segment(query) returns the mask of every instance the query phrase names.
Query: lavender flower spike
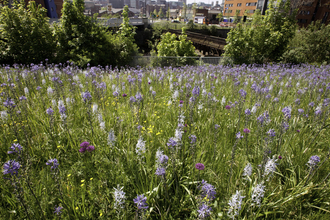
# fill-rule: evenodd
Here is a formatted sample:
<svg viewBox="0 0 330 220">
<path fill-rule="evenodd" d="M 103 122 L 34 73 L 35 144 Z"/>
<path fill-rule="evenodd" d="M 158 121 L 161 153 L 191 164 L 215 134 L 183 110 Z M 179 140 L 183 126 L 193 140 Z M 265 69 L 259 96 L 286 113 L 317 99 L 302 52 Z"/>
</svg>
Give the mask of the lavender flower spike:
<svg viewBox="0 0 330 220">
<path fill-rule="evenodd" d="M 134 199 L 133 200 L 139 210 L 143 209 L 145 210 L 149 208 L 149 207 L 146 201 L 147 199 L 147 197 L 146 197 L 142 194 L 143 195 L 139 195 Z"/>
<path fill-rule="evenodd" d="M 13 143 L 10 148 L 10 151 L 6 152 L 9 154 L 17 153 L 20 154 L 23 149 L 23 147 L 18 143 Z"/>
<path fill-rule="evenodd" d="M 57 159 L 49 159 L 46 163 L 46 165 L 52 165 L 51 168 L 52 169 L 56 170 L 58 168 L 59 164 Z"/>
<path fill-rule="evenodd" d="M 6 175 L 6 174 L 15 175 L 17 176 L 18 172 L 19 169 L 21 165 L 17 161 L 13 160 L 10 160 L 5 163 L 4 162 L 3 170 L 3 174 Z"/>
<path fill-rule="evenodd" d="M 313 170 L 314 169 L 318 166 L 317 165 L 320 161 L 320 160 L 319 156 L 315 155 L 313 157 L 312 155 L 306 165 Z"/>
<path fill-rule="evenodd" d="M 198 217 L 200 218 L 198 219 L 205 219 L 209 216 L 210 216 L 212 210 L 211 207 L 210 207 L 204 203 L 202 203 L 202 204 L 197 211 L 199 213 Z"/>
</svg>

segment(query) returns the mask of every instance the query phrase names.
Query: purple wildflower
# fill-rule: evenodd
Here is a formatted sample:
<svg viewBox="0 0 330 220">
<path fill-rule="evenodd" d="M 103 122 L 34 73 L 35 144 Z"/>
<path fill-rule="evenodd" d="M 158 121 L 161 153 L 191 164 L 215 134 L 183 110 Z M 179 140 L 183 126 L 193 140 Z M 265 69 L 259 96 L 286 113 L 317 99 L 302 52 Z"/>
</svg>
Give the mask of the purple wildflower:
<svg viewBox="0 0 330 220">
<path fill-rule="evenodd" d="M 197 137 L 194 135 L 190 135 L 189 138 L 191 141 L 190 143 L 192 144 L 196 143 Z"/>
<path fill-rule="evenodd" d="M 242 139 L 244 136 L 240 134 L 242 133 L 238 132 L 236 135 L 236 139 Z"/>
<path fill-rule="evenodd" d="M 51 107 L 47 109 L 46 108 L 46 113 L 49 115 L 53 115 L 54 112 Z"/>
<path fill-rule="evenodd" d="M 289 119 L 291 118 L 291 108 L 289 107 L 285 107 L 285 109 L 284 107 L 282 111 L 284 115 L 284 117 L 285 117 Z"/>
<path fill-rule="evenodd" d="M 16 106 L 14 101 L 10 98 L 6 98 L 8 99 L 4 102 L 3 101 L 3 105 L 7 108 L 14 108 Z"/>
<path fill-rule="evenodd" d="M 80 145 L 81 149 L 80 147 L 79 153 L 80 152 L 82 153 L 86 151 L 89 145 L 89 142 L 82 142 Z"/>
<path fill-rule="evenodd" d="M 19 97 L 20 102 L 21 101 L 26 100 L 28 99 L 24 96 L 23 96 Z"/>
<path fill-rule="evenodd" d="M 208 181 L 202 180 L 201 184 L 198 188 L 202 191 L 201 192 L 202 199 L 206 198 L 207 199 L 210 201 L 214 200 L 215 198 L 216 193 L 215 188 L 214 186 L 208 183 L 206 182 Z"/>
<path fill-rule="evenodd" d="M 85 91 L 87 92 L 83 92 L 82 95 L 84 102 L 87 102 L 91 100 L 92 98 L 91 94 L 89 93 L 91 92 Z"/>
<path fill-rule="evenodd" d="M 147 201 L 147 199 L 144 195 L 144 194 L 140 195 L 139 195 L 134 199 L 133 200 L 139 210 L 144 209 L 148 209 L 149 207 L 146 201 Z"/>
<path fill-rule="evenodd" d="M 270 129 L 267 133 L 270 137 L 275 137 L 276 133 L 275 135 L 275 130 L 274 129 Z"/>
<path fill-rule="evenodd" d="M 298 109 L 298 113 L 301 114 L 305 113 L 304 112 L 304 110 L 302 109 Z"/>
<path fill-rule="evenodd" d="M 315 115 L 319 115 L 323 112 L 320 110 L 316 110 L 315 113 Z"/>
<path fill-rule="evenodd" d="M 199 96 L 200 94 L 200 88 L 197 86 L 195 86 L 192 91 L 192 94 L 195 96 Z"/>
<path fill-rule="evenodd" d="M 231 107 L 230 105 L 226 105 L 225 108 L 226 109 L 228 110 L 232 108 Z"/>
<path fill-rule="evenodd" d="M 200 163 L 197 163 L 195 166 L 196 169 L 200 170 L 204 170 L 205 168 L 204 164 Z"/>
<path fill-rule="evenodd" d="M 122 96 L 123 97 L 127 97 L 127 94 L 124 93 Z"/>
<path fill-rule="evenodd" d="M 251 132 L 250 131 L 248 128 L 246 128 L 242 131 L 247 134 Z"/>
<path fill-rule="evenodd" d="M 203 202 L 197 211 L 199 213 L 198 217 L 200 218 L 198 219 L 205 219 L 209 216 L 210 216 L 212 210 L 211 207 L 210 207 L 204 203 Z"/>
<path fill-rule="evenodd" d="M 18 162 L 14 160 L 10 160 L 6 162 L 5 161 L 3 168 L 3 174 L 6 175 L 6 174 L 15 175 L 17 176 L 19 168 L 20 168 L 20 166 L 19 162 Z"/>
<path fill-rule="evenodd" d="M 319 156 L 315 155 L 313 157 L 312 155 L 306 165 L 313 170 L 314 169 L 315 169 L 317 165 L 320 161 L 320 160 Z"/>
<path fill-rule="evenodd" d="M 215 124 L 215 129 L 218 129 L 220 126 L 221 125 Z"/>
<path fill-rule="evenodd" d="M 85 149 L 89 152 L 91 152 L 95 150 L 95 147 L 91 145 L 89 146 Z"/>
<path fill-rule="evenodd" d="M 54 213 L 58 215 L 59 215 L 63 212 L 61 210 L 64 208 L 60 206 L 55 206 L 55 210 Z"/>
<path fill-rule="evenodd" d="M 172 137 L 170 138 L 169 139 L 167 145 L 167 146 L 171 147 L 170 146 L 172 147 L 177 146 L 177 142 L 175 141 L 173 137 Z"/>
<path fill-rule="evenodd" d="M 158 167 L 156 170 L 155 174 L 159 176 L 165 176 L 166 172 L 166 169 L 162 167 Z"/>
<path fill-rule="evenodd" d="M 20 154 L 23 149 L 23 147 L 18 143 L 13 143 L 10 148 L 10 151 L 6 152 L 9 154 L 17 153 Z"/>
<path fill-rule="evenodd" d="M 55 159 L 49 159 L 46 163 L 46 165 L 52 165 L 51 168 L 51 169 L 55 169 L 54 170 L 58 168 L 59 164 L 57 159 L 53 158 Z"/>
<path fill-rule="evenodd" d="M 245 110 L 245 115 L 251 115 L 251 111 L 248 109 Z"/>
<path fill-rule="evenodd" d="M 309 105 L 310 107 L 314 107 L 315 103 L 314 105 L 314 102 L 310 102 Z"/>
<path fill-rule="evenodd" d="M 141 94 L 141 93 L 138 92 L 135 96 L 136 100 L 141 101 L 143 100 L 143 98 Z"/>
<path fill-rule="evenodd" d="M 239 93 L 244 99 L 246 97 L 247 93 L 247 92 L 242 89 L 240 91 L 239 89 Z"/>
<path fill-rule="evenodd" d="M 134 102 L 133 103 L 137 101 L 132 95 L 130 98 L 130 102 Z"/>
</svg>

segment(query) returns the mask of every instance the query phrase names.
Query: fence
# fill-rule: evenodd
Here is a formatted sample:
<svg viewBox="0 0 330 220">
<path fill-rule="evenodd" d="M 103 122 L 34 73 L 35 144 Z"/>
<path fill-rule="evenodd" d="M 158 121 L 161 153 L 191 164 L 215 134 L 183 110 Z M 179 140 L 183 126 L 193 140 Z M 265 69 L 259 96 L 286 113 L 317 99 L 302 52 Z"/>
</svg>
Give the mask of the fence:
<svg viewBox="0 0 330 220">
<path fill-rule="evenodd" d="M 130 66 L 137 67 L 135 66 L 146 67 L 160 67 L 169 66 L 176 67 L 188 65 L 218 65 L 223 63 L 225 58 L 223 57 L 169 57 L 147 56 L 136 56 L 131 63 Z"/>
</svg>

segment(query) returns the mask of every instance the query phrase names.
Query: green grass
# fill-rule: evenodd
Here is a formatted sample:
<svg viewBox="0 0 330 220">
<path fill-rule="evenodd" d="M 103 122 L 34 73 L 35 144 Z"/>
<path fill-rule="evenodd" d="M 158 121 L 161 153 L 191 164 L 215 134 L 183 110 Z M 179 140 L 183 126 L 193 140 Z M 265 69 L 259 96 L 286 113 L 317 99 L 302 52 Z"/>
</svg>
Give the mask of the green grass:
<svg viewBox="0 0 330 220">
<path fill-rule="evenodd" d="M 145 194 L 149 207 L 142 216 L 146 219 L 199 219 L 198 209 L 202 201 L 213 209 L 208 219 L 228 219 L 229 201 L 238 189 L 244 197 L 236 219 L 330 219 L 329 162 L 329 108 L 327 104 L 329 96 L 329 76 L 330 66 L 310 66 L 306 65 L 289 67 L 277 65 L 227 67 L 223 66 L 188 66 L 180 68 L 131 69 L 111 70 L 95 67 L 82 70 L 74 66 L 46 66 L 41 65 L 28 68 L 1 68 L 1 110 L 0 163 L 2 167 L 6 161 L 17 158 L 18 154 L 6 154 L 11 145 L 18 142 L 24 148 L 20 160 L 21 166 L 17 177 L 1 174 L 0 181 L 0 219 L 60 219 L 54 212 L 54 206 L 63 206 L 61 219 L 137 219 L 138 212 L 133 200 L 138 195 Z M 169 157 L 165 179 L 155 175 L 157 167 L 156 152 L 159 148 Z M 179 147 L 172 150 L 167 144 L 177 128 L 179 115 L 185 116 L 182 129 L 182 138 Z M 216 196 L 215 200 L 202 198 L 200 189 L 201 179 L 216 187 Z M 253 206 L 251 198 L 253 187 L 263 182 L 266 190 L 259 206 Z M 114 188 L 120 186 L 126 194 L 125 207 L 121 209 L 114 209 Z M 269 158 L 277 159 L 274 175 L 264 176 L 264 167 Z M 79 153 L 80 145 L 84 140 L 96 147 L 93 152 Z M 145 141 L 146 149 L 141 158 L 135 151 L 139 137 Z M 306 165 L 312 155 L 318 155 L 321 160 L 313 171 Z M 58 176 L 45 163 L 54 157 L 59 161 Z M 262 126 L 256 119 L 267 110 L 271 120 Z M 58 100 L 63 100 L 67 116 L 65 120 L 61 119 L 58 107 Z M 253 168 L 251 177 L 242 177 L 243 171 L 248 162 Z M 200 87 L 200 94 L 193 103 L 189 101 L 195 86 Z M 108 134 L 112 129 L 117 139 L 113 145 L 108 145 Z M 129 98 L 140 92 L 143 96 L 143 101 L 132 103 Z M 281 110 L 288 106 L 292 107 L 291 118 L 286 118 Z M 6 108 L 3 103 L 9 98 L 15 102 L 15 108 Z M 251 109 L 257 104 L 256 112 L 247 117 L 244 113 L 245 109 Z M 91 92 L 92 100 L 84 102 L 82 92 Z M 206 167 L 201 172 L 194 168 L 196 163 L 203 163 Z M 53 116 L 46 115 L 46 111 L 50 106 L 55 111 Z M 276 136 L 271 139 L 267 132 L 274 128 Z M 194 135 L 198 138 L 195 144 L 191 144 L 190 135 Z M 239 92 L 243 88 L 247 93 L 246 98 L 242 98 Z M 315 115 L 316 106 L 321 106 L 321 115 Z M 254 82 L 261 92 L 257 93 L 251 88 Z M 288 131 L 283 129 L 283 121 L 289 125 Z M 245 136 L 241 139 L 235 139 L 238 132 Z M 51 94 L 46 93 L 49 86 L 55 91 Z M 106 89 L 100 88 L 100 82 L 106 83 Z M 242 131 L 246 127 L 251 131 L 248 135 Z M 100 113 L 105 128 L 100 127 Z M 18 100 L 23 94 L 28 100 Z M 309 106 L 309 102 L 315 102 L 314 107 Z M 118 97 L 113 95 L 117 87 Z M 178 98 L 172 95 L 178 90 Z M 297 109 L 305 109 L 301 115 Z M 63 82 L 51 80 L 56 77 Z M 28 89 L 28 93 L 24 94 L 24 88 Z M 299 105 L 294 101 L 299 98 Z M 279 102 L 273 101 L 276 96 Z M 128 82 L 135 78 L 134 83 Z"/>
</svg>

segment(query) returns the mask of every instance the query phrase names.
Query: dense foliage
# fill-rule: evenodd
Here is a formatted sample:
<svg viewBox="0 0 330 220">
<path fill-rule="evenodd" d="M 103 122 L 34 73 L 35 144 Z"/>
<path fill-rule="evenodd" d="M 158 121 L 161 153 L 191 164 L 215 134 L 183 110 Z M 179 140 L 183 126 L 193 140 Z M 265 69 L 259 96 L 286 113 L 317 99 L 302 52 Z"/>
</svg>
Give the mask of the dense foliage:
<svg viewBox="0 0 330 220">
<path fill-rule="evenodd" d="M 329 138 L 330 66 L 319 67 L 310 65 L 292 66 L 276 65 L 210 66 L 146 69 L 114 69 L 91 67 L 84 70 L 69 63 L 64 65 L 33 65 L 24 68 L 17 65 L 13 68 L 5 67 L 0 68 L 0 92 L 1 96 L 0 115 L 0 163 L 2 170 L 0 177 L 0 219 L 139 219 L 235 219 L 327 219 L 329 215 L 330 193 Z"/>
<path fill-rule="evenodd" d="M 190 40 L 187 40 L 187 36 L 185 32 L 185 28 L 182 29 L 182 34 L 177 37 L 176 34 L 172 34 L 169 32 L 167 32 L 161 35 L 161 38 L 159 42 L 156 47 L 157 48 L 157 52 L 156 52 L 158 57 L 170 57 L 168 58 L 163 58 L 159 59 L 157 57 L 155 61 L 158 65 L 160 62 L 162 66 L 179 66 L 188 64 L 190 65 L 194 64 L 195 60 L 193 59 L 187 58 L 185 57 L 189 57 L 196 56 L 195 49 L 195 48 Z M 176 57 L 181 57 L 177 59 Z M 175 59 L 170 59 L 173 58 Z"/>
<path fill-rule="evenodd" d="M 310 24 L 307 28 L 303 28 L 296 31 L 295 37 L 293 38 L 289 44 L 289 49 L 283 54 L 282 61 L 289 63 L 316 63 L 321 64 L 326 63 L 330 64 L 330 25 L 319 24 L 320 22 Z"/>
<path fill-rule="evenodd" d="M 62 63 L 69 61 L 81 66 L 92 65 L 102 65 L 123 66 L 129 64 L 133 55 L 137 55 L 137 47 L 134 41 L 134 28 L 129 25 L 128 8 L 124 8 L 123 15 L 123 22 L 118 33 L 112 33 L 107 31 L 105 27 L 97 24 L 96 19 L 84 15 L 84 0 L 74 0 L 71 2 L 66 0 L 63 5 L 62 14 L 59 24 L 49 25 L 47 16 L 45 17 L 46 10 L 39 5 L 37 8 L 32 0 L 26 8 L 24 2 L 19 3 L 15 2 L 12 8 L 5 6 L 1 8 L 0 21 L 0 47 L 1 51 L 0 58 L 0 63 L 9 64 L 19 63 L 24 64 L 38 63 L 47 59 L 49 62 Z"/>
<path fill-rule="evenodd" d="M 294 36 L 296 28 L 295 14 L 290 9 L 290 1 L 277 1 L 271 0 L 268 5 L 268 9 L 263 17 L 258 9 L 252 16 L 252 22 L 244 23 L 243 24 L 239 23 L 236 27 L 229 32 L 226 40 L 227 44 L 225 47 L 225 51 L 224 56 L 233 58 L 235 63 L 256 63 L 279 62 L 281 57 L 286 50 L 290 41 Z"/>
<path fill-rule="evenodd" d="M 28 64 L 33 63 L 38 63 L 46 59 L 52 58 L 55 52 L 56 45 L 54 40 L 55 40 L 48 22 L 48 18 L 44 15 L 46 14 L 46 9 L 42 8 L 41 5 L 36 6 L 35 2 L 29 2 L 26 9 L 24 1 L 20 3 L 14 1 L 11 9 L 8 6 L 0 7 L 0 63 L 10 64 L 19 63 L 24 63 Z"/>
</svg>

